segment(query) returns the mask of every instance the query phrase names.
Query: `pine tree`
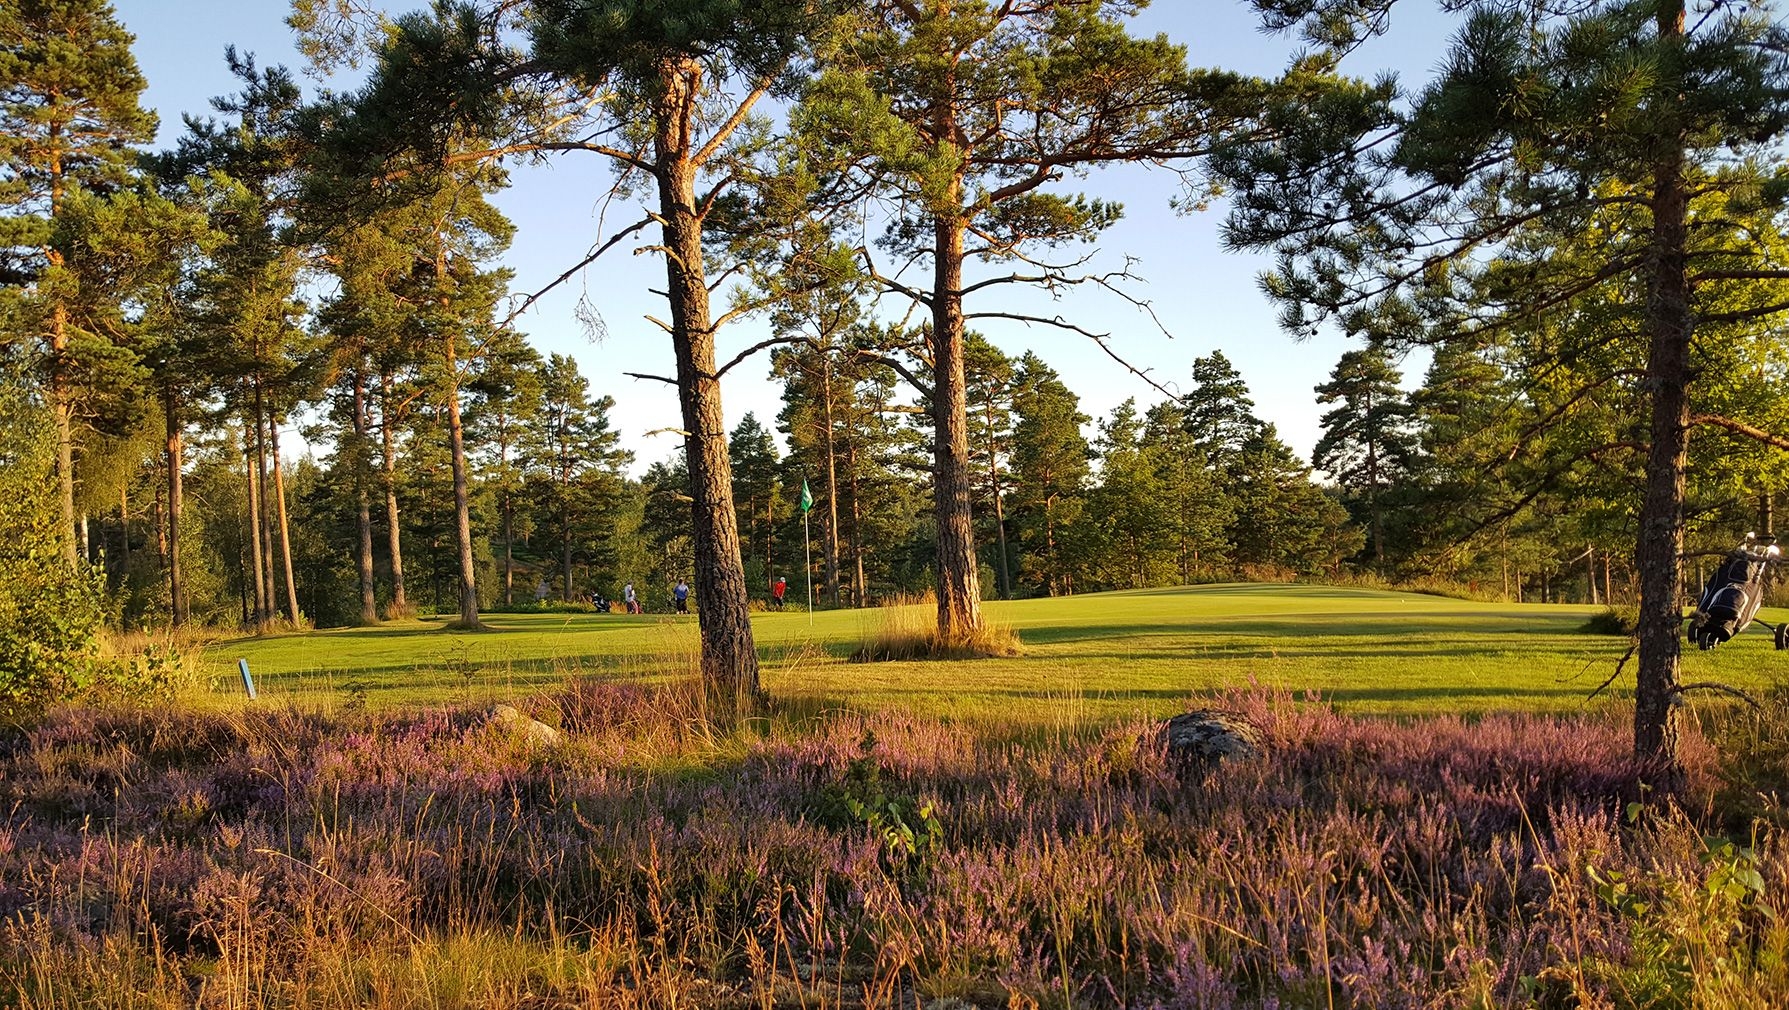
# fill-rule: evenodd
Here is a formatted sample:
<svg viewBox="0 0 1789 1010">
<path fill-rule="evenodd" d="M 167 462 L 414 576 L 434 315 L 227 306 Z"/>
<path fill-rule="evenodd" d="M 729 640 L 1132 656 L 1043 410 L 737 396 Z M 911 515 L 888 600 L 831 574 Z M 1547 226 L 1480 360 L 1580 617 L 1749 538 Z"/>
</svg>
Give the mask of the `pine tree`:
<svg viewBox="0 0 1789 1010">
<path fill-rule="evenodd" d="M 1265 287 L 1284 303 L 1287 328 L 1303 334 L 1325 318 L 1377 341 L 1408 343 L 1437 335 L 1470 337 L 1562 313 L 1601 314 L 1610 324 L 1601 333 L 1632 348 L 1644 367 L 1645 485 L 1636 538 L 1642 612 L 1636 690 L 1636 755 L 1675 770 L 1685 493 L 1692 429 L 1707 427 L 1789 449 L 1789 437 L 1707 409 L 1700 397 L 1695 347 L 1706 327 L 1781 316 L 1789 276 L 1757 244 L 1729 241 L 1734 216 L 1781 216 L 1788 197 L 1768 166 L 1789 123 L 1789 30 L 1761 4 L 1714 3 L 1690 21 L 1684 0 L 1618 0 L 1580 5 L 1474 5 L 1465 9 L 1462 25 L 1434 80 L 1412 95 L 1401 94 L 1390 77 L 1368 87 L 1330 75 L 1336 61 L 1368 34 L 1387 31 L 1394 0 L 1255 0 L 1272 28 L 1301 26 L 1329 52 L 1296 68 L 1283 101 L 1266 114 L 1281 127 L 1275 144 L 1240 147 L 1213 166 L 1239 193 L 1229 235 L 1236 246 L 1275 248 L 1282 258 Z M 1556 258 L 1556 250 L 1578 246 L 1592 224 L 1606 229 L 1594 256 Z M 1719 213 L 1693 213 L 1692 203 L 1725 202 Z"/>
<path fill-rule="evenodd" d="M 967 332 L 964 343 L 965 399 L 968 426 L 969 462 L 972 469 L 972 501 L 983 516 L 991 518 L 991 538 L 995 547 L 995 570 L 998 590 L 1004 600 L 1013 597 L 1012 570 L 1009 555 L 1005 501 L 1011 479 L 1007 468 L 1012 450 L 1013 423 L 1012 408 L 1015 391 L 1015 362 L 978 333 Z"/>
<path fill-rule="evenodd" d="M 514 604 L 514 552 L 517 535 L 526 535 L 526 527 L 518 529 L 517 499 L 523 488 L 524 467 L 518 449 L 542 405 L 542 374 L 546 367 L 538 352 L 519 335 L 507 330 L 494 334 L 482 351 L 468 389 L 476 398 L 468 409 L 469 442 L 484 446 L 488 454 L 483 483 L 496 495 L 502 543 L 501 600 L 506 607 Z"/>
<path fill-rule="evenodd" d="M 733 475 L 732 495 L 741 508 L 739 539 L 746 548 L 745 556 L 752 559 L 748 566 L 761 564 L 756 582 L 768 587 L 788 567 L 779 568 L 776 553 L 776 533 L 779 523 L 789 515 L 789 502 L 784 492 L 784 479 L 777 447 L 771 433 L 749 411 L 730 434 L 728 443 Z"/>
<path fill-rule="evenodd" d="M 1264 423 L 1254 415 L 1254 404 L 1240 374 L 1221 351 L 1215 349 L 1211 355 L 1195 358 L 1192 367 L 1190 391 L 1182 397 L 1179 406 L 1185 431 L 1193 438 L 1193 446 L 1216 468 L 1228 471 L 1246 443 L 1260 434 Z"/>
<path fill-rule="evenodd" d="M 1361 503 L 1366 512 L 1374 563 L 1382 567 L 1385 562 L 1385 514 L 1387 494 L 1411 475 L 1417 449 L 1415 434 L 1410 427 L 1411 407 L 1399 386 L 1400 376 L 1383 347 L 1345 351 L 1327 382 L 1315 386 L 1318 404 L 1339 404 L 1321 418 L 1323 433 L 1313 452 L 1313 466 L 1326 472 L 1351 499 Z"/>
<path fill-rule="evenodd" d="M 284 604 L 290 622 L 302 620 L 292 566 L 289 519 L 278 440 L 282 422 L 312 393 L 319 376 L 319 350 L 299 325 L 305 307 L 298 294 L 303 252 L 284 233 L 292 215 L 291 184 L 295 168 L 291 122 L 302 100 L 298 85 L 282 67 L 263 69 L 231 49 L 225 54 L 230 71 L 243 85 L 239 94 L 213 99 L 212 108 L 228 117 L 223 121 L 191 118 L 176 150 L 157 159 L 161 177 L 202 177 L 204 205 L 220 238 L 193 283 L 197 325 L 210 330 L 220 378 L 235 385 L 229 401 L 251 433 L 246 446 L 254 476 L 248 488 L 257 546 L 255 625 L 264 634 L 280 606 L 276 572 L 283 572 Z"/>
<path fill-rule="evenodd" d="M 1116 203 L 1052 191 L 1066 173 L 1123 161 L 1169 162 L 1196 152 L 1249 105 L 1244 84 L 1230 75 L 1188 72 L 1184 50 L 1162 38 L 1135 39 L 1123 24 L 1135 5 L 1097 0 L 1048 0 L 1024 5 L 884 0 L 868 4 L 858 31 L 841 34 L 823 59 L 826 69 L 798 112 L 813 151 L 836 151 L 847 165 L 840 178 L 881 195 L 894 209 L 883 243 L 898 261 L 930 260 L 932 282 L 922 290 L 876 271 L 881 286 L 913 300 L 931 316 L 924 345 L 911 348 L 935 379 L 926 393 L 932 410 L 938 628 L 946 641 L 970 635 L 981 625 L 979 578 L 971 504 L 974 476 L 969 451 L 964 342 L 966 327 L 976 318 L 1004 318 L 1088 333 L 1060 318 L 968 307 L 1006 285 L 1111 286 L 1117 278 L 1078 274 L 1079 258 L 1050 264 L 1042 250 L 1092 241 L 1120 215 Z M 997 265 L 994 273 L 971 281 L 965 270 L 979 261 Z M 1027 267 L 1005 273 L 1013 260 Z"/>
<path fill-rule="evenodd" d="M 1145 415 L 1140 445 L 1153 466 L 1174 547 L 1174 560 L 1178 583 L 1189 584 L 1223 570 L 1229 559 L 1228 529 L 1233 518 L 1233 505 L 1227 482 L 1222 482 L 1187 429 L 1182 409 L 1176 400 L 1153 405 Z"/>
<path fill-rule="evenodd" d="M 1269 574 L 1317 574 L 1334 571 L 1343 559 L 1358 551 L 1365 540 L 1359 529 L 1351 524 L 1345 508 L 1311 480 L 1311 470 L 1278 436 L 1274 425 L 1266 424 L 1239 449 L 1233 486 L 1234 520 L 1228 537 L 1235 544 L 1235 559 L 1239 564 L 1265 570 Z"/>
<path fill-rule="evenodd" d="M 1126 399 L 1101 425 L 1097 448 L 1100 458 L 1099 485 L 1089 492 L 1083 518 L 1089 534 L 1082 550 L 1088 568 L 1099 573 L 1097 584 L 1103 588 L 1142 588 L 1166 583 L 1176 561 L 1174 515 L 1156 462 L 1143 441 L 1143 419 L 1138 415 L 1134 399 Z"/>
<path fill-rule="evenodd" d="M 57 439 L 56 477 L 64 526 L 76 530 L 76 452 L 83 388 L 120 356 L 103 328 L 83 317 L 83 308 L 106 311 L 108 291 L 82 290 L 74 274 L 83 251 L 63 223 L 71 204 L 85 196 L 102 199 L 130 182 L 135 156 L 130 146 L 153 138 L 157 119 L 138 104 L 145 84 L 130 50 L 133 40 L 104 0 L 19 0 L 0 6 L 0 297 L 18 304 L 5 310 L 19 328 L 7 338 L 36 344 Z M 84 545 L 72 537 L 60 542 L 64 558 L 72 567 Z"/>
<path fill-rule="evenodd" d="M 590 398 L 588 384 L 571 357 L 555 354 L 548 359 L 540 379 L 540 405 L 528 429 L 530 469 L 536 476 L 539 539 L 558 554 L 562 599 L 572 601 L 581 595 L 574 583 L 575 566 L 579 563 L 613 577 L 614 550 L 611 540 L 622 484 L 622 470 L 632 457 L 618 448 L 619 434 L 610 427 L 609 412 L 615 404 L 611 397 Z"/>
<path fill-rule="evenodd" d="M 618 168 L 620 192 L 636 177 L 651 180 L 644 218 L 605 240 L 594 255 L 642 229 L 657 228 L 667 273 L 668 330 L 676 375 L 663 378 L 679 391 L 691 483 L 695 589 L 705 678 L 726 706 L 753 705 L 760 690 L 731 485 L 715 346 L 716 331 L 755 305 L 716 314 L 711 308 L 705 231 L 711 212 L 733 205 L 727 188 L 753 173 L 763 131 L 745 127 L 757 102 L 788 80 L 809 35 L 828 22 L 809 0 L 772 0 L 746 5 L 727 0 L 690 0 L 645 6 L 625 0 L 531 0 L 526 3 L 450 1 L 373 34 L 384 41 L 373 76 L 333 131 L 337 150 L 366 150 L 365 173 L 389 179 L 423 162 L 486 161 L 513 154 L 579 151 L 600 156 Z M 321 54 L 333 51 L 329 12 L 312 5 L 298 19 L 315 31 L 307 44 Z M 462 145 L 473 137 L 486 142 L 476 151 Z M 512 44 L 525 35 L 526 51 Z"/>
<path fill-rule="evenodd" d="M 1020 571 L 1029 576 L 1034 588 L 1053 596 L 1074 591 L 1073 572 L 1063 549 L 1062 533 L 1076 522 L 1081 511 L 1093 453 L 1080 427 L 1089 419 L 1079 411 L 1079 398 L 1064 385 L 1057 373 L 1031 351 L 1020 357 L 1015 374 L 1014 410 L 1017 417 L 1013 435 L 1013 517 L 1019 531 Z"/>
</svg>

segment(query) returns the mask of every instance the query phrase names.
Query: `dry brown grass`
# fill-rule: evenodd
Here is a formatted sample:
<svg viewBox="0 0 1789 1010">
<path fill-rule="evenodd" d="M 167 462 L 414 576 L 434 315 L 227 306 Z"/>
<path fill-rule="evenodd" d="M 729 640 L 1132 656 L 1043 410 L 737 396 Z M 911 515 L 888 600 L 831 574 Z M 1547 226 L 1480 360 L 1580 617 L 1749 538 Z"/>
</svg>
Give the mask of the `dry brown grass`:
<svg viewBox="0 0 1789 1010">
<path fill-rule="evenodd" d="M 1019 636 L 1011 626 L 984 617 L 981 628 L 964 635 L 946 637 L 940 634 L 937 624 L 935 605 L 929 602 L 904 602 L 877 610 L 878 622 L 851 657 L 854 662 L 876 662 L 942 659 L 949 660 L 1020 656 L 1022 652 Z"/>
</svg>

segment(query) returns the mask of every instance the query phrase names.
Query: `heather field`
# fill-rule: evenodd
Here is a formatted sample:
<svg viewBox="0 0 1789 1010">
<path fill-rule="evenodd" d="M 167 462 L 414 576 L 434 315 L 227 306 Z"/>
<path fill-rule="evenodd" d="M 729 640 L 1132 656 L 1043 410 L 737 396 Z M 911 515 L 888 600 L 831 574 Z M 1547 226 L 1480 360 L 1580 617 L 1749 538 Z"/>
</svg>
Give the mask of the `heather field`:
<svg viewBox="0 0 1789 1010">
<path fill-rule="evenodd" d="M 860 615 L 761 617 L 772 707 L 744 725 L 716 725 L 687 676 L 689 628 L 651 618 L 521 616 L 457 646 L 424 627 L 275 639 L 252 654 L 268 693 L 252 706 L 219 692 L 174 705 L 59 708 L 34 725 L 0 731 L 0 1006 L 371 1008 L 1072 1008 L 1304 1010 L 1407 1008 L 1778 1008 L 1789 1004 L 1789 852 L 1781 838 L 1789 736 L 1766 647 L 1727 648 L 1692 667 L 1770 692 L 1764 713 L 1699 699 L 1686 718 L 1685 777 L 1669 790 L 1633 764 L 1625 705 L 1581 702 L 1622 641 L 1576 633 L 1582 611 L 1489 606 L 1404 594 L 1284 587 L 1217 587 L 1010 605 L 996 612 L 1022 632 L 1024 657 L 961 663 L 851 664 Z M 1155 717 L 1200 706 L 1224 709 L 1260 730 L 1259 755 L 1215 764 L 1177 758 L 1164 747 Z M 487 717 L 498 695 L 557 732 Z M 425 656 L 441 648 L 509 650 L 455 664 Z M 248 646 L 219 642 L 209 661 L 222 665 Z"/>
<path fill-rule="evenodd" d="M 893 625 L 928 623 L 930 608 L 757 614 L 753 623 L 769 690 L 780 697 L 851 707 L 898 706 L 939 715 L 1106 719 L 1177 711 L 1191 693 L 1256 685 L 1298 693 L 1313 692 L 1353 712 L 1392 714 L 1577 711 L 1627 647 L 1620 638 L 1582 633 L 1596 607 L 1475 603 L 1423 594 L 1343 587 L 1235 584 L 1107 593 L 990 604 L 991 618 L 1018 631 L 1024 655 L 963 664 L 848 662 L 849 654 Z M 237 695 L 235 661 L 246 657 L 264 695 L 328 707 L 349 699 L 375 707 L 431 701 L 503 701 L 587 675 L 658 678 L 692 668 L 696 646 L 694 617 L 574 614 L 486 614 L 489 631 L 470 635 L 445 631 L 441 620 L 216 642 L 205 653 L 224 705 Z M 1774 654 L 1768 636 L 1758 635 L 1711 653 L 1688 656 L 1685 680 L 1717 679 L 1755 690 L 1789 667 L 1789 656 Z"/>
</svg>

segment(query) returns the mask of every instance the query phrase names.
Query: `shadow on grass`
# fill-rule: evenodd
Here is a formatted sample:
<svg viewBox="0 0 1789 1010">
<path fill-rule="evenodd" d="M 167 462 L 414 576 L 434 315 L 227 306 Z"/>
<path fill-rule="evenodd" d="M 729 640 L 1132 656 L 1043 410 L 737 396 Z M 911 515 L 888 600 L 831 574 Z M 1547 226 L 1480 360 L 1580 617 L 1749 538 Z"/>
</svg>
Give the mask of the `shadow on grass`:
<svg viewBox="0 0 1789 1010">
<path fill-rule="evenodd" d="M 1126 624 L 1105 627 L 1065 626 L 1024 626 L 1021 631 L 1027 644 L 1048 644 L 1144 637 L 1173 637 L 1195 643 L 1245 636 L 1284 639 L 1336 638 L 1341 639 L 1381 638 L 1390 641 L 1430 635 L 1479 640 L 1494 636 L 1516 636 L 1526 638 L 1574 635 L 1583 615 L 1549 615 L 1533 619 L 1502 614 L 1466 615 L 1430 618 L 1387 611 L 1344 615 L 1316 615 L 1273 619 L 1220 617 L 1184 623 Z M 1478 620 L 1470 630 L 1459 627 L 1461 616 Z"/>
</svg>

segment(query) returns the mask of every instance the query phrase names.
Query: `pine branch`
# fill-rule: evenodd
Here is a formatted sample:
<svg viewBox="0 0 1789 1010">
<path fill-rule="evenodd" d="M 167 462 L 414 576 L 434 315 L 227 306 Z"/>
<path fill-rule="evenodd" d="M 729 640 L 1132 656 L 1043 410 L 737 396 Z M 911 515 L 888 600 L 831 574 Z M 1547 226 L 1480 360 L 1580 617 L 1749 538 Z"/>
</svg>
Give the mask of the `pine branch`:
<svg viewBox="0 0 1789 1010">
<path fill-rule="evenodd" d="M 1690 418 L 1691 425 L 1707 425 L 1720 428 L 1755 440 L 1779 449 L 1789 450 L 1789 438 L 1771 433 L 1742 422 L 1714 414 L 1697 414 Z"/>
<path fill-rule="evenodd" d="M 546 286 L 527 296 L 520 305 L 506 316 L 501 325 L 506 328 L 517 318 L 528 310 L 541 298 L 589 266 L 627 236 L 636 233 L 653 223 L 650 217 L 630 225 L 593 250 L 585 257 Z"/>
</svg>

